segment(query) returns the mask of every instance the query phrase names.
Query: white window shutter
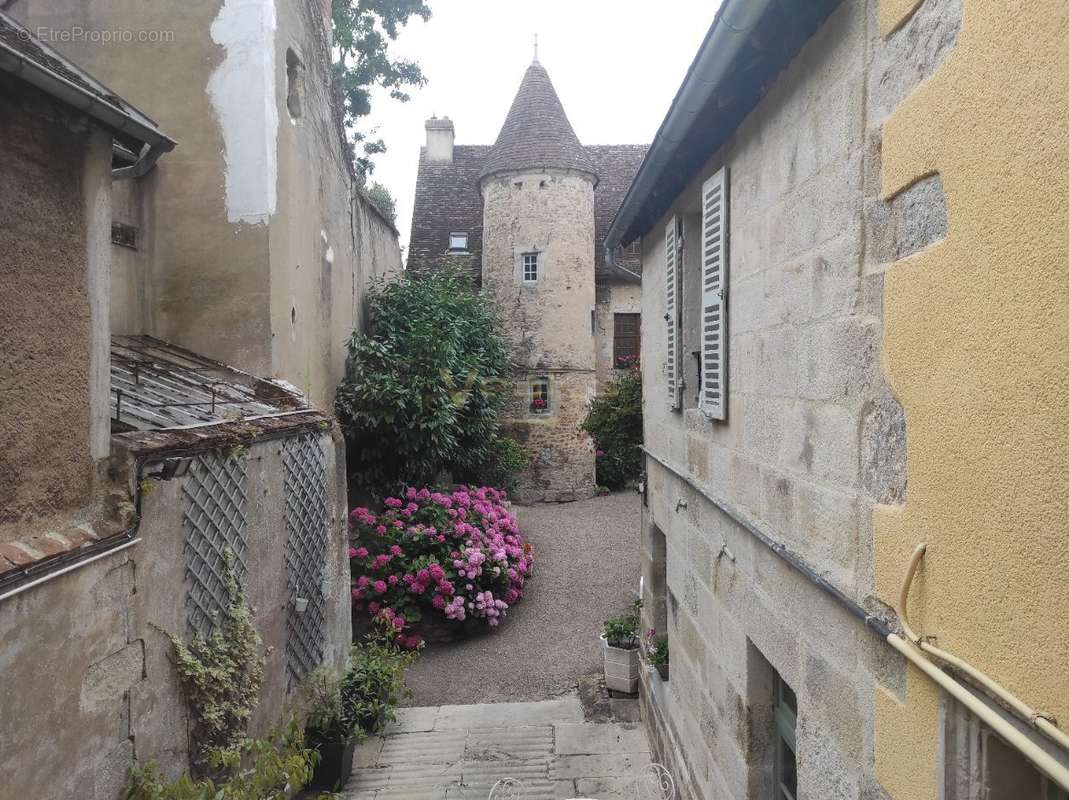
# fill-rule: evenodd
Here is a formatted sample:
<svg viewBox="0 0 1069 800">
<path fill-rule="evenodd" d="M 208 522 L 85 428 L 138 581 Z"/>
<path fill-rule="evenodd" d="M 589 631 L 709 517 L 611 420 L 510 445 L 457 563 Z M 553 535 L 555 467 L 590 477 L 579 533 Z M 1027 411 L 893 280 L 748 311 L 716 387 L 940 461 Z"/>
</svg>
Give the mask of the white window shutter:
<svg viewBox="0 0 1069 800">
<path fill-rule="evenodd" d="M 699 406 L 710 419 L 724 420 L 727 416 L 727 361 L 728 349 L 727 334 L 728 222 L 728 176 L 726 166 L 704 183 L 702 189 L 702 244 L 701 383 Z"/>
<path fill-rule="evenodd" d="M 675 410 L 681 407 L 682 388 L 681 381 L 681 330 L 680 321 L 681 263 L 678 230 L 678 219 L 672 216 L 665 231 L 666 296 L 667 352 L 666 370 L 669 408 Z"/>
</svg>

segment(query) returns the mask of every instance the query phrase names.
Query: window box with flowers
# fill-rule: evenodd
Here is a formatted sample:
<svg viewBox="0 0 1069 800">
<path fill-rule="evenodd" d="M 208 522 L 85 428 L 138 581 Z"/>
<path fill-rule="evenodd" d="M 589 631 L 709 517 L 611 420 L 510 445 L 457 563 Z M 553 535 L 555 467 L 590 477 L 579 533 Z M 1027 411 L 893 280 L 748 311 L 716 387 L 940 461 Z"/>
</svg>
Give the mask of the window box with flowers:
<svg viewBox="0 0 1069 800">
<path fill-rule="evenodd" d="M 549 381 L 545 378 L 539 378 L 531 382 L 530 389 L 530 396 L 529 409 L 532 414 L 547 414 L 550 410 L 550 402 Z"/>
</svg>

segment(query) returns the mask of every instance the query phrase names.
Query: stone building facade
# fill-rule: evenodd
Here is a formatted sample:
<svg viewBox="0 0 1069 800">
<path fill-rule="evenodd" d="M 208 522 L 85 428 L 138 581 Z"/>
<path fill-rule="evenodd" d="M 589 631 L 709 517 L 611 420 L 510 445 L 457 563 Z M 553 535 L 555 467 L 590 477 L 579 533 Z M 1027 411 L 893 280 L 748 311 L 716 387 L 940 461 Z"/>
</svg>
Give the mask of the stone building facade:
<svg viewBox="0 0 1069 800">
<path fill-rule="evenodd" d="M 321 63 L 329 54 L 322 3 L 71 4 L 16 1 L 5 6 L 33 26 L 27 29 L 0 11 L 1 244 L 0 387 L 5 448 L 0 461 L 0 797 L 71 797 L 119 800 L 131 767 L 156 760 L 170 779 L 188 770 L 192 744 L 186 699 L 177 681 L 170 635 L 206 634 L 224 599 L 219 577 L 226 551 L 232 552 L 264 645 L 264 685 L 249 729 L 257 737 L 286 720 L 301 682 L 320 664 L 338 670 L 347 660 L 351 639 L 344 445 L 330 415 L 309 404 L 308 395 L 328 405 L 345 357 L 341 344 L 360 319 L 365 280 L 400 268 L 396 231 L 357 194 Z M 48 41 L 63 43 L 163 112 L 187 140 L 158 125 Z M 103 43 L 62 35 L 73 30 L 171 33 L 170 42 Z M 233 356 L 240 369 L 145 333 L 149 332 Z M 262 140 L 265 120 L 278 108 L 293 116 L 275 140 Z M 290 91 L 304 74 L 287 49 L 318 66 L 303 94 Z"/>
<path fill-rule="evenodd" d="M 726 0 L 607 237 L 610 247 L 642 239 L 643 273 L 643 339 L 644 416 L 647 457 L 643 527 L 644 624 L 668 635 L 671 657 L 669 681 L 650 668 L 641 677 L 644 718 L 655 747 L 679 778 L 683 798 L 1060 798 L 1067 755 L 1029 714 L 1011 714 L 976 680 L 970 682 L 911 639 L 898 591 L 915 546 L 928 542 L 910 597 L 909 623 L 1016 694 L 1024 704 L 1059 718 L 1066 715 L 1065 638 L 1054 631 L 1069 614 L 1069 594 L 1061 580 L 1018 581 L 1010 575 L 1044 576 L 1060 550 L 1039 525 L 1026 529 L 992 507 L 1000 498 L 1030 519 L 1066 517 L 1057 491 L 1038 490 L 1058 469 L 1038 442 L 1066 412 L 1044 393 L 1041 414 L 1005 406 L 1059 351 L 1049 321 L 1051 271 L 1032 259 L 1037 247 L 1050 264 L 1064 257 L 1065 238 L 1044 233 L 1065 223 L 1065 207 L 1047 207 L 1023 190 L 1026 168 L 1004 188 L 1030 210 L 1013 257 L 983 233 L 1005 213 L 982 200 L 981 178 L 1044 152 L 1067 152 L 1064 131 L 1052 122 L 1066 107 L 1064 50 L 1055 51 L 1066 20 L 1050 2 L 1012 11 L 969 0 L 851 0 L 789 5 Z M 1020 436 L 1007 443 L 989 415 L 983 437 L 972 430 L 974 400 L 981 395 Z M 994 65 L 1009 42 L 1005 93 L 985 94 L 980 64 Z M 1015 278 L 1012 316 L 987 290 L 1008 260 Z M 1001 458 L 1029 462 L 1029 490 L 1005 486 Z M 1049 753 L 1054 767 L 1040 771 L 1027 748 Z M 1025 346 L 1018 331 L 1043 327 L 1037 347 Z M 1011 377 L 985 363 L 989 345 Z M 1052 99 L 1026 87 L 1059 84 Z M 998 457 L 980 441 L 1002 440 Z M 1051 187 L 1065 182 L 1044 168 Z M 1009 641 L 1038 646 L 1025 654 Z"/>
<path fill-rule="evenodd" d="M 638 251 L 604 253 L 604 234 L 646 148 L 639 146 L 583 146 L 573 131 L 545 68 L 535 61 L 528 69 L 494 146 L 455 146 L 453 121 L 437 118 L 427 121 L 427 146 L 421 151 L 408 268 L 415 273 L 450 267 L 466 270 L 501 306 L 513 348 L 515 395 L 507 410 L 506 432 L 524 445 L 532 459 L 520 481 L 517 496 L 526 501 L 564 501 L 592 496 L 595 487 L 594 448 L 579 428 L 590 400 L 615 370 L 614 342 L 638 350 Z M 617 318 L 627 331 L 618 331 Z"/>
<path fill-rule="evenodd" d="M 8 13 L 135 103 L 157 110 L 160 125 L 182 144 L 154 170 L 116 185 L 115 218 L 134 240 L 114 248 L 115 296 L 112 315 L 114 333 L 152 335 L 254 373 L 287 380 L 323 409 L 332 407 L 335 388 L 344 374 L 347 338 L 363 321 L 362 299 L 369 278 L 398 273 L 402 263 L 395 228 L 363 195 L 355 178 L 332 89 L 330 3 L 325 0 L 214 0 L 192 4 L 117 2 L 87 4 L 78 0 L 14 0 Z M 101 45 L 89 35 L 70 35 L 74 32 L 130 32 L 130 40 Z"/>
</svg>

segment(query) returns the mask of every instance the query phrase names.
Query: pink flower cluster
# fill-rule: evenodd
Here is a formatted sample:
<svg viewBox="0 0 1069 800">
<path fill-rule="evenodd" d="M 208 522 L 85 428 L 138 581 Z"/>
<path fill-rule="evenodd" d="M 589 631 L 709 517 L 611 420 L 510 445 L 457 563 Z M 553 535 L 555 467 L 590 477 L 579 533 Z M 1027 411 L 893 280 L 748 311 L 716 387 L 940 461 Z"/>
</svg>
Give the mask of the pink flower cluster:
<svg viewBox="0 0 1069 800">
<path fill-rule="evenodd" d="M 482 620 L 495 628 L 511 606 L 520 600 L 534 564 L 533 550 L 521 535 L 515 518 L 508 509 L 506 493 L 490 487 L 463 487 L 448 494 L 410 487 L 399 497 L 386 498 L 383 511 L 375 513 L 366 508 L 356 508 L 350 515 L 352 542 L 349 553 L 353 578 L 352 595 L 355 606 L 364 606 L 372 617 L 385 613 L 399 633 L 409 629 L 429 613 L 451 621 Z"/>
</svg>

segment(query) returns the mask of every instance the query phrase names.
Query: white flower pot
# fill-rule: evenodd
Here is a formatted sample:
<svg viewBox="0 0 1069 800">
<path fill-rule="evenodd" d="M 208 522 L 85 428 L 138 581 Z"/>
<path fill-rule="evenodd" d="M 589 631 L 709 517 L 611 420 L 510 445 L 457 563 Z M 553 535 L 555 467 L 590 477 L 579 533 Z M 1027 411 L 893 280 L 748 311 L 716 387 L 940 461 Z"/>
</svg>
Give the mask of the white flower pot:
<svg viewBox="0 0 1069 800">
<path fill-rule="evenodd" d="M 626 649 L 610 646 L 602 634 L 601 639 L 603 647 L 605 680 L 606 687 L 611 690 L 632 694 L 636 693 L 638 686 L 640 663 L 638 647 Z"/>
</svg>

